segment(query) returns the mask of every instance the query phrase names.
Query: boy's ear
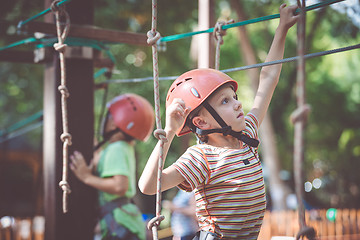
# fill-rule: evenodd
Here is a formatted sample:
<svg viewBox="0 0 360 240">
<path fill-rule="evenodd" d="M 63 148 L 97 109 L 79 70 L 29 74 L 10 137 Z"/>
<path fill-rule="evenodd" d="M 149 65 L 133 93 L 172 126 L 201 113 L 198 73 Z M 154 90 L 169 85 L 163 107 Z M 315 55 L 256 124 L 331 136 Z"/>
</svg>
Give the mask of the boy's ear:
<svg viewBox="0 0 360 240">
<path fill-rule="evenodd" d="M 110 117 L 107 122 L 107 127 L 111 130 L 113 130 L 117 128 L 117 126 L 115 124 L 114 120 Z"/>
<path fill-rule="evenodd" d="M 206 129 L 209 128 L 209 124 L 201 117 L 199 116 L 197 116 L 192 119 L 192 123 L 198 128 L 202 129 Z"/>
</svg>

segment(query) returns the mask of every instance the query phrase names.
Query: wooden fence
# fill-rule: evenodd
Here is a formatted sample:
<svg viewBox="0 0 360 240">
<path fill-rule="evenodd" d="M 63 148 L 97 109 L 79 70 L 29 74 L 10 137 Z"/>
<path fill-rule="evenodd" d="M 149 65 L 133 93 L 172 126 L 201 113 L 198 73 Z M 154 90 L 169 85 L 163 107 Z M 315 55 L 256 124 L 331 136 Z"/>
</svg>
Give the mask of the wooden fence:
<svg viewBox="0 0 360 240">
<path fill-rule="evenodd" d="M 337 209 L 336 216 L 331 222 L 326 215 L 327 210 L 312 210 L 306 212 L 306 221 L 307 225 L 313 227 L 315 230 L 319 240 L 360 240 L 360 209 Z M 266 211 L 263 224 L 258 240 L 287 240 L 294 239 L 299 230 L 298 215 L 296 211 Z M 1 218 L 0 225 L 0 240 L 44 240 L 44 217 L 38 216 L 32 219 L 8 218 Z M 171 229 L 167 228 L 159 231 L 159 239 L 171 239 Z"/>
<path fill-rule="evenodd" d="M 331 222 L 327 217 L 327 210 L 315 210 L 307 211 L 305 215 L 306 223 L 309 226 L 315 228 L 317 239 L 328 240 L 352 239 L 356 240 L 360 239 L 360 210 L 352 209 L 337 209 L 336 215 Z M 298 214 L 296 211 L 272 211 L 274 212 L 267 211 L 265 215 L 263 225 L 259 235 L 259 240 L 281 239 L 285 239 L 284 236 L 291 237 L 295 237 L 299 231 Z"/>
<path fill-rule="evenodd" d="M 45 220 L 43 216 L 37 216 L 33 218 L 23 218 L 5 217 L 1 218 L 0 223 L 0 240 L 44 240 Z"/>
</svg>

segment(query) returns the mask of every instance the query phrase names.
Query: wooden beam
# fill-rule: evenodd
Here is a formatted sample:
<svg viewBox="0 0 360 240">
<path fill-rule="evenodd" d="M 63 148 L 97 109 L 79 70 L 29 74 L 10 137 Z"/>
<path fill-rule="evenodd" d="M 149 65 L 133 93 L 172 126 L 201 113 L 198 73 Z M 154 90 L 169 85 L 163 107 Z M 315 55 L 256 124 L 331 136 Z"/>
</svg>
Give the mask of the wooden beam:
<svg viewBox="0 0 360 240">
<path fill-rule="evenodd" d="M 201 34 L 197 36 L 198 52 L 198 68 L 214 68 L 215 64 L 215 54 L 214 49 L 215 45 L 213 37 L 213 34 Z M 214 0 L 198 0 L 198 25 L 200 30 L 208 29 L 215 26 L 214 14 L 215 10 L 214 5 Z"/>
<path fill-rule="evenodd" d="M 94 62 L 94 67 L 99 68 L 103 68 L 107 67 L 108 68 L 112 68 L 114 67 L 114 63 L 111 59 L 107 58 L 94 58 L 93 64 Z"/>
<path fill-rule="evenodd" d="M 35 62 L 34 59 L 34 52 L 32 51 L 12 50 L 2 50 L 4 51 L 0 51 L 0 62 L 24 63 L 31 64 L 43 64 L 44 62 L 45 61 Z M 100 58 L 96 56 L 94 56 L 94 67 L 97 68 L 105 68 L 103 67 L 113 68 L 114 64 L 111 59 L 107 58 Z"/>
<path fill-rule="evenodd" d="M 147 46 L 147 38 L 146 34 L 126 32 L 99 28 L 95 26 L 91 26 L 71 24 L 70 29 L 68 36 L 73 37 L 86 38 L 101 41 L 106 41 L 116 43 L 124 43 L 128 44 L 137 45 Z M 41 22 L 33 21 L 35 22 L 29 22 L 26 26 L 26 32 L 39 32 L 47 34 L 51 34 L 56 35 L 56 28 L 55 24 L 51 23 Z"/>
<path fill-rule="evenodd" d="M 33 63 L 34 61 L 34 52 L 32 51 L 28 51 L 10 50 L 2 50 L 4 51 L 0 51 L 0 62 L 5 62 L 24 63 Z"/>
</svg>

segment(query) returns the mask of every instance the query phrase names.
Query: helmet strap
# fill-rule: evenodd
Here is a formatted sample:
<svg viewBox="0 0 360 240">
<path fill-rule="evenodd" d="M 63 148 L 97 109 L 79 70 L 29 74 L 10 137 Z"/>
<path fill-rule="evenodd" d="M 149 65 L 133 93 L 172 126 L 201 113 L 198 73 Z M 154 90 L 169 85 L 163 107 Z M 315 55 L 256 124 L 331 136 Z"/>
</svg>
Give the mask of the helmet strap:
<svg viewBox="0 0 360 240">
<path fill-rule="evenodd" d="M 222 128 L 225 128 L 229 126 L 225 123 L 225 122 L 214 109 L 206 100 L 204 103 L 203 101 L 203 105 L 206 109 L 213 117 L 219 124 Z"/>
<path fill-rule="evenodd" d="M 244 134 L 242 131 L 238 132 L 232 130 L 231 126 L 228 126 L 225 122 L 214 109 L 207 101 L 203 102 L 203 105 L 207 110 L 219 124 L 222 128 L 204 130 L 200 129 L 196 127 L 196 128 L 195 132 L 200 135 L 206 135 L 214 133 L 221 133 L 225 136 L 230 135 L 247 144 L 252 147 L 256 147 L 259 145 L 259 141 Z"/>
<path fill-rule="evenodd" d="M 95 151 L 101 147 L 103 145 L 115 134 L 121 131 L 119 128 L 116 128 L 116 129 L 103 133 L 103 140 L 100 142 L 95 146 L 94 147 L 94 151 Z"/>
</svg>

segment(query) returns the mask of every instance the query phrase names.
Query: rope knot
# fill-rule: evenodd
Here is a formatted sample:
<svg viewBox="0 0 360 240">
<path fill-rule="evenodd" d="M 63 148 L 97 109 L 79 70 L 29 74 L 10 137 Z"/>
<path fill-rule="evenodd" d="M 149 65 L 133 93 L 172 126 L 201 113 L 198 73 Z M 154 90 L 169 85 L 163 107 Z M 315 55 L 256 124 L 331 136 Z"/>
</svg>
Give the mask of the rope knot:
<svg viewBox="0 0 360 240">
<path fill-rule="evenodd" d="M 224 21 L 220 21 L 216 22 L 213 33 L 216 41 L 219 41 L 220 44 L 223 44 L 223 39 L 222 37 L 226 35 L 226 30 L 221 28 L 225 25 L 227 25 L 235 22 L 234 21 L 233 19 L 230 20 L 226 22 Z"/>
<path fill-rule="evenodd" d="M 306 104 L 298 108 L 291 114 L 290 119 L 293 124 L 294 124 L 299 121 L 307 120 L 307 118 L 309 114 L 311 109 L 310 105 Z"/>
<path fill-rule="evenodd" d="M 72 145 L 72 137 L 70 133 L 62 133 L 60 137 L 60 138 L 62 141 L 63 142 L 67 142 L 68 145 Z"/>
<path fill-rule="evenodd" d="M 53 46 L 55 50 L 61 53 L 65 53 L 65 52 L 67 45 L 63 43 L 57 42 L 59 43 L 54 43 L 54 44 Z"/>
<path fill-rule="evenodd" d="M 58 88 L 58 89 L 62 95 L 64 95 L 67 99 L 70 95 L 69 92 L 66 86 L 64 85 L 60 85 Z"/>
<path fill-rule="evenodd" d="M 158 140 L 162 140 L 164 142 L 168 142 L 168 139 L 166 137 L 166 132 L 162 129 L 157 129 L 154 131 L 154 135 Z"/>
<path fill-rule="evenodd" d="M 69 185 L 67 181 L 62 180 L 62 181 L 59 182 L 59 185 L 62 190 L 67 194 L 71 193 L 70 185 Z"/>
<path fill-rule="evenodd" d="M 152 228 L 152 227 L 156 226 L 156 227 L 160 225 L 161 221 L 162 221 L 166 218 L 164 216 L 160 215 L 161 216 L 157 216 L 153 218 L 148 222 L 147 227 L 150 231 Z"/>
<path fill-rule="evenodd" d="M 56 4 L 60 3 L 60 0 L 56 0 L 52 2 L 50 8 L 52 12 L 57 12 L 62 10 L 63 9 Z"/>
<path fill-rule="evenodd" d="M 157 42 L 161 37 L 160 33 L 156 31 L 155 32 L 151 30 L 147 32 L 147 38 L 148 36 L 147 42 L 149 45 L 153 45 L 157 43 Z"/>
</svg>

